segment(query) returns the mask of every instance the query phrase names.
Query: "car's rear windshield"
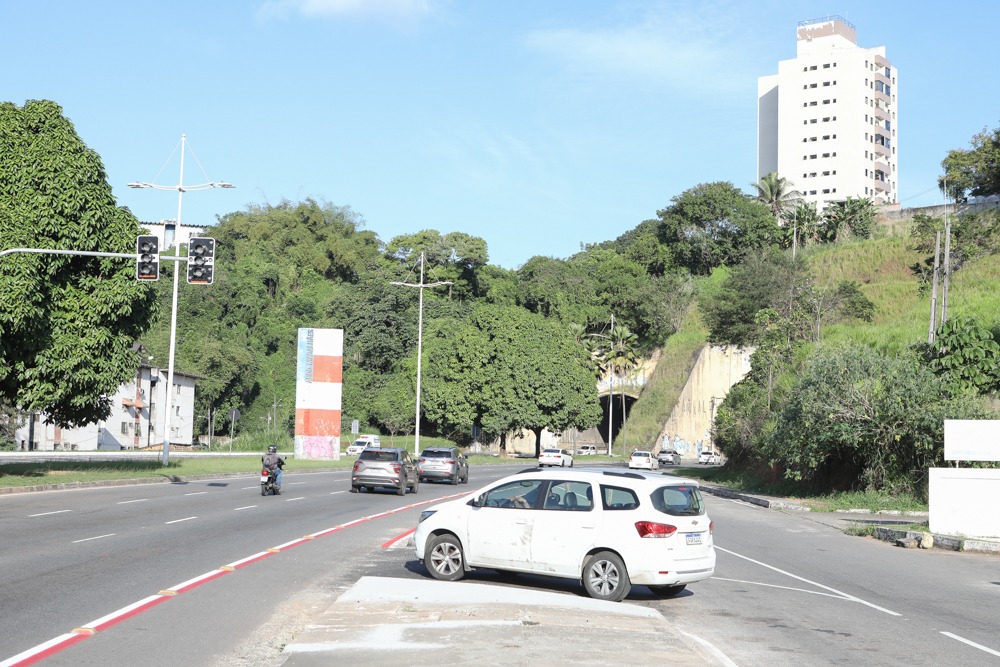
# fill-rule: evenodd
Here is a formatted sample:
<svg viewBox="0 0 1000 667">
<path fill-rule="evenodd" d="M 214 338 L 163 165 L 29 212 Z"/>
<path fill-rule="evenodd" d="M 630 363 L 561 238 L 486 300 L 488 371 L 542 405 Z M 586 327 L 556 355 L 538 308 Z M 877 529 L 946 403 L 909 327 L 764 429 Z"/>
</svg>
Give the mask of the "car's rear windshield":
<svg viewBox="0 0 1000 667">
<path fill-rule="evenodd" d="M 360 453 L 359 460 L 384 461 L 398 461 L 398 453 L 392 450 L 366 449 Z"/>
<path fill-rule="evenodd" d="M 668 485 L 658 488 L 651 496 L 651 501 L 656 509 L 667 514 L 678 516 L 699 516 L 705 513 L 702 497 L 699 488 L 692 485 Z"/>
<path fill-rule="evenodd" d="M 422 458 L 452 458 L 452 453 L 448 450 L 426 450 L 420 454 Z"/>
</svg>

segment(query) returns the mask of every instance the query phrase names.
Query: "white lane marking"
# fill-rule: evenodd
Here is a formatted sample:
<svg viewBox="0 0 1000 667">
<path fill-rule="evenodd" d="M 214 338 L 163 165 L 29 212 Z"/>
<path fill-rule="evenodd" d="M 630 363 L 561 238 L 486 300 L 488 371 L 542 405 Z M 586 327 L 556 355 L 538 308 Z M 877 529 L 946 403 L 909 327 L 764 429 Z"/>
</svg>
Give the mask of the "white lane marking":
<svg viewBox="0 0 1000 667">
<path fill-rule="evenodd" d="M 990 654 L 1000 657 L 1000 651 L 994 650 L 971 641 L 949 632 L 941 631 L 941 634 L 961 642 Z"/>
<path fill-rule="evenodd" d="M 73 510 L 61 510 L 30 515 L 29 514 L 29 518 L 44 516 L 63 513 L 71 512 Z"/>
<path fill-rule="evenodd" d="M 257 507 L 257 505 L 249 505 L 251 506 L 246 506 L 235 508 L 234 511 L 239 511 L 247 509 L 249 509 Z"/>
<path fill-rule="evenodd" d="M 331 492 L 330 495 L 336 495 L 340 494 L 347 493 L 347 491 L 342 490 L 340 491 Z"/>
<path fill-rule="evenodd" d="M 749 581 L 724 578 L 712 576 L 712 580 L 725 581 L 765 587 L 777 588 L 792 591 L 831 597 L 838 599 L 847 599 L 837 595 L 823 592 L 791 587 L 775 585 Z"/>
<path fill-rule="evenodd" d="M 715 546 L 716 549 L 756 564 L 797 580 L 837 594 L 851 601 L 858 602 L 877 610 L 895 616 L 902 616 L 900 614 L 861 599 L 838 590 L 821 584 L 780 569 L 762 562 L 720 547 Z"/>
<path fill-rule="evenodd" d="M 259 484 L 254 486 L 248 487 L 242 487 L 241 491 L 242 490 L 256 489 L 259 488 Z"/>
<path fill-rule="evenodd" d="M 198 517 L 194 516 L 190 516 L 192 517 L 187 517 L 182 519 L 165 522 L 165 525 L 168 525 L 186 521 L 195 519 Z"/>
<path fill-rule="evenodd" d="M 138 499 L 126 501 L 120 501 L 116 504 L 129 504 L 134 503 L 145 502 L 149 499 L 142 498 L 144 499 Z"/>
<path fill-rule="evenodd" d="M 79 543 L 93 540 L 100 539 L 107 537 L 113 536 L 116 534 L 107 534 L 83 539 L 73 541 L 72 543 Z"/>
<path fill-rule="evenodd" d="M 721 663 L 727 667 L 738 667 L 737 663 L 732 660 L 719 649 L 710 642 L 696 635 L 690 633 L 678 627 L 677 630 L 682 634 L 690 638 L 703 646 L 715 656 Z"/>
<path fill-rule="evenodd" d="M 285 498 L 285 501 L 288 502 L 296 501 L 305 499 L 303 498 L 305 497 L 298 497 L 294 498 Z"/>
<path fill-rule="evenodd" d="M 202 492 L 192 492 L 184 494 L 185 496 L 189 496 L 206 494 L 209 492 L 205 491 L 200 491 Z"/>
</svg>

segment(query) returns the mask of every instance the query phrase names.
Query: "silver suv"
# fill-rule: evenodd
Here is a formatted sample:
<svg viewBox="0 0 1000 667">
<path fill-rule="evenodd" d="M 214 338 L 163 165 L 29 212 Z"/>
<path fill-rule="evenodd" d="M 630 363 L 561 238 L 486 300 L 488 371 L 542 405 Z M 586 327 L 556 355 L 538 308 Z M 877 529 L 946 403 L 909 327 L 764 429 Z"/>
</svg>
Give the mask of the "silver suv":
<svg viewBox="0 0 1000 667">
<path fill-rule="evenodd" d="M 351 476 L 351 493 L 363 490 L 373 491 L 378 487 L 395 489 L 398 495 L 404 496 L 409 487 L 415 495 L 418 490 L 420 480 L 416 464 L 407 450 L 396 448 L 368 448 L 361 452 L 354 464 Z"/>
<path fill-rule="evenodd" d="M 423 450 L 417 460 L 417 465 L 420 481 L 447 480 L 454 486 L 460 482 L 468 484 L 469 472 L 468 459 L 456 448 L 433 447 Z"/>
</svg>

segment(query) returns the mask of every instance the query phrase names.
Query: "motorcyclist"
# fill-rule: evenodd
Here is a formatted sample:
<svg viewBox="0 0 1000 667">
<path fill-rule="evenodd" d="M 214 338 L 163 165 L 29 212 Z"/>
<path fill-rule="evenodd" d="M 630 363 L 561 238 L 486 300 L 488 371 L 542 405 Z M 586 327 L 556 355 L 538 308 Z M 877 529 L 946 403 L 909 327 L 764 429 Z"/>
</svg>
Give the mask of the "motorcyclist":
<svg viewBox="0 0 1000 667">
<path fill-rule="evenodd" d="M 275 475 L 275 493 L 280 495 L 280 490 L 282 479 L 283 468 L 285 464 L 285 460 L 277 454 L 277 444 L 268 445 L 267 453 L 262 456 L 261 460 L 263 465 L 270 473 Z"/>
</svg>

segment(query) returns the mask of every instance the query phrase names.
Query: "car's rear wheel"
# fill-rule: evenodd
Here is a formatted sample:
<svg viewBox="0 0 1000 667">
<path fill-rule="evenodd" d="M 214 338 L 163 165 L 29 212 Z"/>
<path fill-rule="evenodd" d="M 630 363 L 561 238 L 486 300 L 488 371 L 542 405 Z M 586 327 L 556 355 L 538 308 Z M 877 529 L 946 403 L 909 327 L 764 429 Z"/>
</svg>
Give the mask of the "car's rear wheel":
<svg viewBox="0 0 1000 667">
<path fill-rule="evenodd" d="M 401 479 L 399 487 L 396 490 L 398 496 L 405 496 L 407 489 L 407 484 L 405 479 Z"/>
<path fill-rule="evenodd" d="M 431 538 L 426 549 L 425 564 L 432 577 L 439 580 L 454 581 L 461 579 L 464 575 L 464 557 L 460 543 L 454 535 L 444 534 Z"/>
<path fill-rule="evenodd" d="M 608 551 L 603 551 L 592 555 L 586 561 L 583 568 L 582 581 L 585 589 L 590 597 L 601 600 L 617 602 L 625 598 L 631 589 L 631 584 L 624 563 L 618 555 Z"/>
<path fill-rule="evenodd" d="M 451 485 L 457 485 L 459 482 L 460 475 L 459 471 L 456 470 L 456 471 L 450 480 Z"/>
<path fill-rule="evenodd" d="M 420 480 L 415 478 L 412 487 L 412 493 L 417 495 L 420 482 Z"/>
<path fill-rule="evenodd" d="M 357 493 L 360 491 L 360 487 L 352 485 L 350 491 L 352 493 Z"/>
<path fill-rule="evenodd" d="M 660 597 L 674 597 L 686 589 L 686 585 L 667 585 L 663 586 L 649 586 L 648 588 L 656 595 Z"/>
</svg>

